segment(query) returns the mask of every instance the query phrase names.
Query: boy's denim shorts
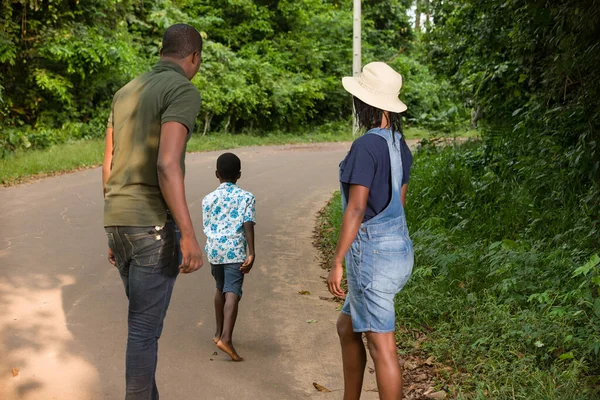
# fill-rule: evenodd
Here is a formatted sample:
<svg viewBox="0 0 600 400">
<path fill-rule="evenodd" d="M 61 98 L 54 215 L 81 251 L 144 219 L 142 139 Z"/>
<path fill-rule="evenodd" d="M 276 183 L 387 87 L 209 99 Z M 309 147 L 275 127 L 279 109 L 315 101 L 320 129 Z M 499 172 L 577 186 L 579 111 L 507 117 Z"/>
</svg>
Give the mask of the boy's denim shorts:
<svg viewBox="0 0 600 400">
<path fill-rule="evenodd" d="M 348 285 L 348 293 L 341 311 L 352 318 L 353 332 L 371 332 L 386 333 L 395 331 L 395 317 L 394 300 L 395 296 L 404 286 L 411 276 L 414 260 L 413 247 L 408 235 L 381 238 L 371 237 L 363 232 L 359 232 L 346 257 L 346 270 Z"/>
<path fill-rule="evenodd" d="M 216 282 L 216 288 L 224 293 L 230 292 L 235 294 L 241 298 L 242 296 L 242 287 L 244 279 L 244 275 L 240 269 L 242 263 L 231 263 L 229 264 L 211 264 L 211 272 Z"/>
</svg>

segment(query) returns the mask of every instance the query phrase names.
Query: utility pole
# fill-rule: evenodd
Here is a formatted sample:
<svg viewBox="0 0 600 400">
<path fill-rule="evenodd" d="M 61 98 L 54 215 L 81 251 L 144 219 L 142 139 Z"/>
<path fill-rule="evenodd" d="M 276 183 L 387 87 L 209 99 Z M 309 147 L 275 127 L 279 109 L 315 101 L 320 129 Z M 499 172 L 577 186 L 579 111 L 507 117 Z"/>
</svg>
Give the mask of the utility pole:
<svg viewBox="0 0 600 400">
<path fill-rule="evenodd" d="M 361 0 L 353 0 L 353 76 L 356 77 L 360 74 L 361 70 Z M 353 133 L 356 134 L 358 129 L 356 118 L 354 112 L 354 103 L 353 106 Z"/>
<path fill-rule="evenodd" d="M 354 0 L 353 13 L 353 76 L 355 77 L 359 75 L 361 71 L 361 0 Z"/>
<path fill-rule="evenodd" d="M 421 0 L 416 0 L 415 3 L 416 10 L 415 11 L 415 30 L 418 32 L 422 31 L 421 30 Z"/>
</svg>

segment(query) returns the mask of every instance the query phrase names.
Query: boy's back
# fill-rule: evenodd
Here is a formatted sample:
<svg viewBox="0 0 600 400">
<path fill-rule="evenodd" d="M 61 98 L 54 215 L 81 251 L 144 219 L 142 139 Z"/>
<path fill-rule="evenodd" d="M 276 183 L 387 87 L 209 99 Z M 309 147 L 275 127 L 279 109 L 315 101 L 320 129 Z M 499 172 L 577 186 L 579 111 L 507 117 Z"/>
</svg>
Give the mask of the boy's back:
<svg viewBox="0 0 600 400">
<path fill-rule="evenodd" d="M 255 199 L 252 193 L 244 190 L 235 184 L 228 182 L 223 182 L 216 190 L 208 194 L 203 200 L 203 226 L 204 232 L 207 237 L 206 251 L 208 259 L 211 264 L 226 264 L 246 261 L 247 256 L 244 223 L 255 222 Z"/>
</svg>

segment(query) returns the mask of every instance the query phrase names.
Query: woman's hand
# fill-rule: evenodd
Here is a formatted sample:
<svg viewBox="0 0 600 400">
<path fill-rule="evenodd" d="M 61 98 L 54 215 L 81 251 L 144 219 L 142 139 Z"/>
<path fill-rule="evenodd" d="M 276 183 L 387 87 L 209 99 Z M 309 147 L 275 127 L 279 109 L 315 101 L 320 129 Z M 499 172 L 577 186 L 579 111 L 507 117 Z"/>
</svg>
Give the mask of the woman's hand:
<svg viewBox="0 0 600 400">
<path fill-rule="evenodd" d="M 365 186 L 350 184 L 348 204 L 342 220 L 341 230 L 336 249 L 334 254 L 334 258 L 327 282 L 329 291 L 336 297 L 344 298 L 345 294 L 341 287 L 341 282 L 343 274 L 342 262 L 356 237 L 358 231 L 363 219 L 366 208 L 369 189 Z"/>
<path fill-rule="evenodd" d="M 341 284 L 343 273 L 342 261 L 333 260 L 332 265 L 327 281 L 329 291 L 335 296 L 340 298 L 344 298 L 345 294 L 341 287 Z"/>
</svg>

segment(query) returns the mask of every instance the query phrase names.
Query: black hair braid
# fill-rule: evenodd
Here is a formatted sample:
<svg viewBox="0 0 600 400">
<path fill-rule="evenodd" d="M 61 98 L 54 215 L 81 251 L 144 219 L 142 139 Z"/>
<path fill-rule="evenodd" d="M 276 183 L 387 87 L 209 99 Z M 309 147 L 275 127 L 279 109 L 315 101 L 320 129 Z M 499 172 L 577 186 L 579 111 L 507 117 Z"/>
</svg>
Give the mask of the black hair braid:
<svg viewBox="0 0 600 400">
<path fill-rule="evenodd" d="M 354 111 L 359 127 L 368 130 L 381 126 L 384 111 L 380 109 L 367 104 L 353 95 L 354 107 Z M 402 127 L 402 117 L 400 113 L 389 112 L 389 124 L 392 131 L 397 132 L 402 135 L 402 141 L 404 138 Z M 392 138 L 395 144 L 395 135 L 392 135 Z"/>
</svg>

